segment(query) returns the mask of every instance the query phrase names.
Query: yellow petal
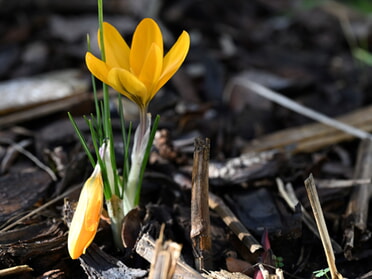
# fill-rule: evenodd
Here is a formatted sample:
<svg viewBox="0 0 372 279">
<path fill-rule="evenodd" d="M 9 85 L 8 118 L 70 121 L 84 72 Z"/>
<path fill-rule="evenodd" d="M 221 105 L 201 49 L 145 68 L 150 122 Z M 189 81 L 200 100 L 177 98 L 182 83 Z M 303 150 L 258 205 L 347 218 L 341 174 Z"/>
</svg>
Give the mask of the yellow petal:
<svg viewBox="0 0 372 279">
<path fill-rule="evenodd" d="M 161 56 L 163 56 L 163 41 L 162 34 L 159 27 L 155 21 L 149 18 L 144 18 L 138 25 L 135 31 L 133 36 L 130 54 L 130 64 L 131 70 L 135 75 L 139 76 L 149 51 L 150 51 L 152 44 L 156 44 L 161 51 Z"/>
<path fill-rule="evenodd" d="M 143 83 L 134 75 L 130 72 L 124 69 L 114 68 L 110 70 L 108 77 L 109 83 L 114 89 L 127 97 L 131 100 L 136 103 L 141 107 L 145 105 L 144 101 L 146 98 L 147 93 L 147 89 Z"/>
<path fill-rule="evenodd" d="M 148 92 L 148 94 L 152 94 L 151 93 L 152 90 L 157 83 L 161 73 L 163 64 L 163 59 L 162 52 L 156 44 L 152 44 L 152 45 L 148 53 L 141 71 L 138 77 L 144 84 L 147 88 Z M 145 97 L 147 98 L 147 102 L 151 100 L 151 95 L 148 95 Z"/>
<path fill-rule="evenodd" d="M 102 179 L 100 174 L 98 177 L 92 178 L 90 182 L 87 186 L 87 190 L 90 195 L 90 199 L 87 205 L 87 209 L 85 213 L 85 231 L 95 232 L 91 239 L 87 246 L 91 243 L 98 227 L 103 205 L 103 184 Z"/>
<path fill-rule="evenodd" d="M 183 31 L 179 38 L 169 51 L 164 58 L 162 74 L 161 75 L 157 85 L 152 94 L 154 94 L 173 76 L 180 67 L 184 61 L 189 50 L 190 44 L 190 39 L 189 34 L 185 31 Z"/>
<path fill-rule="evenodd" d="M 107 22 L 103 22 L 103 29 L 104 43 L 106 63 L 111 67 L 118 67 L 123 68 L 129 70 L 129 59 L 130 49 L 126 42 L 116 28 Z M 100 46 L 100 33 L 98 30 L 98 43 Z"/>
<path fill-rule="evenodd" d="M 81 256 L 81 254 L 85 253 L 86 248 L 90 245 L 94 238 L 98 227 L 103 204 L 103 184 L 100 171 L 97 172 L 97 166 L 95 171 L 89 179 L 85 182 L 80 195 L 77 207 L 72 220 L 68 236 L 68 250 L 71 258 L 76 259 Z"/>
<path fill-rule="evenodd" d="M 100 80 L 105 83 L 109 83 L 107 78 L 110 67 L 104 62 L 96 57 L 91 53 L 87 52 L 85 57 L 86 63 L 87 66 L 89 70 L 94 76 Z"/>
</svg>

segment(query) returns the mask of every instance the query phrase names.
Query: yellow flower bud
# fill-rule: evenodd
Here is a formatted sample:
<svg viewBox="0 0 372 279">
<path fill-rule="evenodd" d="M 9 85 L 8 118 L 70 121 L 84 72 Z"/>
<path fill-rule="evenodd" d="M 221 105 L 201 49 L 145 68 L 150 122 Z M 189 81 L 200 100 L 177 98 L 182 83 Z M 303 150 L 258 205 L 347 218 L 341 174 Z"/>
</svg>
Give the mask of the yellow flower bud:
<svg viewBox="0 0 372 279">
<path fill-rule="evenodd" d="M 76 259 L 80 257 L 93 240 L 97 231 L 103 206 L 103 184 L 101 172 L 99 165 L 97 164 L 92 174 L 85 183 L 80 194 L 79 200 L 70 227 L 68 238 L 68 250 L 72 259 Z"/>
</svg>

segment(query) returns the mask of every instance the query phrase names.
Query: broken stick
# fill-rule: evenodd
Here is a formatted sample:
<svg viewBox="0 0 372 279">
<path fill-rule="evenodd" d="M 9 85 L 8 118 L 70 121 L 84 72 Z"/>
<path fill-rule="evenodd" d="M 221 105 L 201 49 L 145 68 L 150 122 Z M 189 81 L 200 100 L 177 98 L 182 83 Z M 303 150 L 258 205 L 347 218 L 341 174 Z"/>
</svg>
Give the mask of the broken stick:
<svg viewBox="0 0 372 279">
<path fill-rule="evenodd" d="M 335 258 L 329 234 L 326 225 L 323 213 L 314 180 L 311 173 L 305 181 L 305 186 L 310 202 L 314 215 L 315 219 L 319 232 L 320 237 L 322 242 L 332 279 L 343 279 L 343 276 L 339 273 L 335 264 Z"/>
<path fill-rule="evenodd" d="M 192 175 L 191 210 L 191 229 L 190 236 L 192 241 L 196 267 L 199 271 L 212 269 L 212 251 L 211 253 L 212 246 L 210 228 L 210 221 L 208 200 L 209 184 L 209 154 L 210 146 L 209 139 L 202 140 L 201 138 L 196 138 L 195 140 L 194 161 Z"/>
<path fill-rule="evenodd" d="M 216 212 L 221 218 L 224 222 L 235 234 L 249 250 L 253 254 L 263 249 L 262 246 L 247 229 L 230 209 L 223 201 L 222 199 L 215 195 L 209 192 L 209 204 L 210 208 Z"/>
<path fill-rule="evenodd" d="M 145 259 L 150 262 L 153 260 L 156 246 L 154 239 L 152 239 L 150 235 L 146 234 L 144 234 L 138 241 L 136 245 L 136 251 L 139 255 Z M 194 269 L 188 265 L 182 260 L 178 258 L 174 274 L 174 278 L 193 279 L 203 279 L 203 276 Z"/>
<path fill-rule="evenodd" d="M 168 241 L 164 242 L 164 232 L 165 224 L 162 224 L 159 236 L 155 243 L 155 247 L 153 255 L 153 259 L 151 262 L 151 266 L 149 274 L 148 279 L 172 279 L 176 269 L 177 261 L 181 254 L 182 245 L 168 240 Z"/>
<path fill-rule="evenodd" d="M 350 260 L 354 258 L 352 251 L 355 245 L 355 242 L 362 238 L 366 240 L 370 237 L 367 231 L 367 222 L 369 207 L 369 203 L 372 193 L 372 184 L 369 182 L 354 187 L 345 215 L 346 215 L 345 243 L 344 252 L 346 258 Z M 356 166 L 354 172 L 354 179 L 372 178 L 372 141 L 368 139 L 362 141 L 359 147 L 358 152 Z M 357 234 L 355 231 L 356 229 L 360 231 Z M 360 238 L 356 237 L 360 234 Z"/>
<path fill-rule="evenodd" d="M 276 180 L 279 192 L 282 197 L 286 202 L 289 207 L 295 212 L 297 204 L 298 205 L 300 205 L 302 214 L 302 219 L 303 221 L 310 230 L 311 231 L 319 238 L 320 238 L 320 236 L 313 218 L 311 216 L 302 205 L 296 196 L 296 194 L 291 183 L 287 183 L 285 186 L 283 182 L 280 178 L 277 178 Z M 341 247 L 335 240 L 331 238 L 332 247 L 337 254 L 342 253 L 343 251 Z"/>
</svg>

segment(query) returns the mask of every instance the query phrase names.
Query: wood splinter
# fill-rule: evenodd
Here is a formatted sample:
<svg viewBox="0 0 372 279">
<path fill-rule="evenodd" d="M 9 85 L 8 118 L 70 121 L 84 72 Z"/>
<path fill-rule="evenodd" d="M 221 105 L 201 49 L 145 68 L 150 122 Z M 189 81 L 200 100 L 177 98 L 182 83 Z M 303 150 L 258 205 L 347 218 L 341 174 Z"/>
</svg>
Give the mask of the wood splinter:
<svg viewBox="0 0 372 279">
<path fill-rule="evenodd" d="M 159 236 L 155 243 L 155 247 L 154 251 L 153 260 L 151 261 L 151 265 L 150 272 L 148 278 L 151 279 L 169 279 L 173 278 L 176 268 L 178 260 L 181 254 L 182 245 L 168 240 L 168 241 L 164 242 L 164 229 L 166 225 L 162 224 Z"/>
<path fill-rule="evenodd" d="M 156 252 L 156 243 L 149 234 L 144 234 L 138 241 L 136 245 L 136 250 L 137 254 L 144 258 L 149 262 L 151 262 L 154 260 L 154 256 Z M 203 279 L 204 277 L 194 269 L 188 265 L 182 260 L 179 258 L 177 259 L 175 268 L 173 278 L 194 279 Z"/>
</svg>

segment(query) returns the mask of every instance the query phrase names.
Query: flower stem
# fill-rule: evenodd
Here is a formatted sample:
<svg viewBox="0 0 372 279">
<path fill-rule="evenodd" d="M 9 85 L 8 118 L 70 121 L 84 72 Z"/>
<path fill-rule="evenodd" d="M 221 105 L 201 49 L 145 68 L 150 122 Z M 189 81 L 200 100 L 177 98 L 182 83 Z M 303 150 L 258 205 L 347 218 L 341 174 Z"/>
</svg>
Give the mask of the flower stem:
<svg viewBox="0 0 372 279">
<path fill-rule="evenodd" d="M 139 141 L 137 143 L 136 145 L 137 149 L 133 152 L 139 153 L 143 144 L 143 140 L 147 130 L 148 125 L 147 112 L 147 105 L 146 107 L 140 108 L 140 112 L 139 114 L 140 118 L 139 127 L 139 136 L 134 139 Z"/>
<path fill-rule="evenodd" d="M 124 217 L 122 205 L 122 200 L 115 195 L 112 195 L 110 199 L 106 201 L 107 208 L 108 214 L 111 220 L 111 227 L 115 246 L 120 250 L 123 251 L 124 248 L 123 243 L 121 237 L 121 233 L 122 221 Z"/>
<path fill-rule="evenodd" d="M 129 174 L 128 178 L 127 187 L 124 193 L 123 202 L 124 215 L 125 215 L 136 206 L 135 201 L 136 187 L 137 189 L 142 163 L 141 156 L 134 156 L 134 161 L 132 157 L 132 163 Z"/>
</svg>

